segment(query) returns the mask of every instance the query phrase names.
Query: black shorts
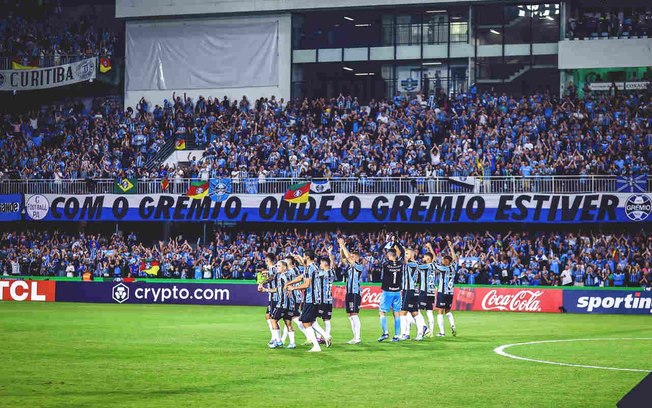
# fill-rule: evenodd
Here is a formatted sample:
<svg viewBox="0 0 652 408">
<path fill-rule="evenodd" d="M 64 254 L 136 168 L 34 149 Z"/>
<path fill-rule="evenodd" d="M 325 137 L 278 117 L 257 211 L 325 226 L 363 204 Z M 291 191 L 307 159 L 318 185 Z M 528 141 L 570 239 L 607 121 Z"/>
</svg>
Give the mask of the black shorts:
<svg viewBox="0 0 652 408">
<path fill-rule="evenodd" d="M 351 294 L 346 294 L 345 302 L 346 306 L 346 312 L 349 313 L 359 313 L 361 301 L 361 295 L 359 294 L 349 293 Z"/>
<path fill-rule="evenodd" d="M 284 311 L 283 318 L 286 320 L 290 320 L 297 316 L 297 312 L 295 310 L 291 309 L 284 309 Z"/>
<path fill-rule="evenodd" d="M 275 302 L 274 302 L 270 300 L 267 305 L 266 311 L 266 315 L 267 314 L 271 316 L 272 313 L 275 308 Z"/>
<path fill-rule="evenodd" d="M 402 311 L 412 312 L 416 312 L 419 310 L 418 297 L 415 290 L 405 290 L 403 292 L 402 307 Z"/>
<path fill-rule="evenodd" d="M 317 315 L 317 311 L 318 305 L 305 303 L 303 306 L 302 311 L 300 317 L 300 321 L 304 323 L 314 323 L 316 319 Z"/>
<path fill-rule="evenodd" d="M 287 309 L 283 309 L 283 308 L 278 307 L 273 309 L 271 314 L 270 315 L 273 320 L 279 321 L 284 319 L 287 312 Z"/>
<path fill-rule="evenodd" d="M 433 308 L 435 301 L 435 295 L 430 295 L 425 291 L 421 291 L 419 295 L 419 309 L 422 310 L 433 310 Z"/>
<path fill-rule="evenodd" d="M 436 307 L 440 309 L 450 309 L 452 304 L 453 298 L 453 294 L 444 294 L 440 292 L 437 293 Z"/>
<path fill-rule="evenodd" d="M 330 320 L 332 316 L 332 304 L 322 303 L 323 304 L 319 304 L 319 306 L 317 316 L 318 317 L 322 318 L 324 320 Z"/>
</svg>

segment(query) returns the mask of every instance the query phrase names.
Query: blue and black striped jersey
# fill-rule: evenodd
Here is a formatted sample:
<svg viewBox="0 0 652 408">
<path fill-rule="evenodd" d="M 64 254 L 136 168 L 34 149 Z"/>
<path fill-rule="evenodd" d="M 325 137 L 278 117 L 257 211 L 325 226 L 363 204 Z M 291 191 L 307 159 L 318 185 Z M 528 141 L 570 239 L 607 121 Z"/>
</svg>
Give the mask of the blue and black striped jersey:
<svg viewBox="0 0 652 408">
<path fill-rule="evenodd" d="M 361 290 L 361 286 L 362 272 L 363 268 L 361 264 L 356 263 L 347 267 L 344 278 L 346 282 L 346 294 L 360 294 Z"/>
<path fill-rule="evenodd" d="M 310 285 L 306 288 L 305 293 L 305 304 L 317 304 L 321 303 L 322 295 L 321 274 L 316 263 L 313 263 L 306 267 L 304 274 L 305 279 L 310 279 Z"/>
<path fill-rule="evenodd" d="M 417 289 L 418 273 L 418 265 L 415 261 L 411 261 L 404 265 L 403 273 L 404 273 L 402 284 L 402 290 L 413 290 Z"/>
<path fill-rule="evenodd" d="M 441 265 L 437 264 L 436 267 L 439 273 L 438 292 L 447 295 L 454 295 L 454 286 L 455 278 L 457 270 L 457 265 L 453 264 L 446 266 Z"/>
<path fill-rule="evenodd" d="M 420 264 L 419 267 L 419 285 L 420 291 L 425 292 L 429 296 L 435 296 L 437 289 L 438 277 L 438 273 L 436 270 L 436 263 Z"/>
<path fill-rule="evenodd" d="M 321 270 L 322 290 L 322 303 L 329 304 L 333 304 L 332 285 L 335 278 L 335 272 L 333 269 L 325 270 Z"/>
</svg>

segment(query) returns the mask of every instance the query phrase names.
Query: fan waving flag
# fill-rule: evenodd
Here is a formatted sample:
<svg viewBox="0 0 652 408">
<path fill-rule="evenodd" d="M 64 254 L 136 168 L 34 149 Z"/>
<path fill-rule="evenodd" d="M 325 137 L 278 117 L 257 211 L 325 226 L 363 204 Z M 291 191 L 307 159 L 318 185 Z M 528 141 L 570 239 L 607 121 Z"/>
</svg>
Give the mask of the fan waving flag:
<svg viewBox="0 0 652 408">
<path fill-rule="evenodd" d="M 310 191 L 316 194 L 322 194 L 331 193 L 331 188 L 330 181 L 328 180 L 313 180 L 310 187 Z"/>
<path fill-rule="evenodd" d="M 284 196 L 284 200 L 291 203 L 295 203 L 299 204 L 308 202 L 311 183 L 309 182 L 304 182 L 291 185 L 287 191 Z"/>
<path fill-rule="evenodd" d="M 116 194 L 137 194 L 137 179 L 133 178 L 119 178 L 114 180 L 114 184 L 113 193 Z"/>
<path fill-rule="evenodd" d="M 111 70 L 112 69 L 111 60 L 108 58 L 100 58 L 99 61 L 99 70 L 101 73 L 105 73 Z"/>
<path fill-rule="evenodd" d="M 632 192 L 630 193 L 639 192 L 645 192 L 646 188 L 647 180 L 647 175 L 640 175 L 636 177 L 632 177 L 618 176 L 616 182 L 616 186 L 617 192 Z"/>
<path fill-rule="evenodd" d="M 38 66 L 23 65 L 17 62 L 13 61 L 12 60 L 11 67 L 12 65 L 12 70 L 31 70 L 39 68 Z"/>
<path fill-rule="evenodd" d="M 209 190 L 209 181 L 192 181 L 186 195 L 193 199 L 201 199 L 205 198 L 208 194 Z"/>
<path fill-rule="evenodd" d="M 142 271 L 149 275 L 157 275 L 159 271 L 160 267 L 159 262 L 158 260 L 150 259 L 146 259 L 141 262 L 140 269 Z"/>
<path fill-rule="evenodd" d="M 232 180 L 229 178 L 220 178 L 216 179 L 211 179 L 210 182 L 209 195 L 212 201 L 219 202 L 226 200 L 232 192 Z"/>
</svg>

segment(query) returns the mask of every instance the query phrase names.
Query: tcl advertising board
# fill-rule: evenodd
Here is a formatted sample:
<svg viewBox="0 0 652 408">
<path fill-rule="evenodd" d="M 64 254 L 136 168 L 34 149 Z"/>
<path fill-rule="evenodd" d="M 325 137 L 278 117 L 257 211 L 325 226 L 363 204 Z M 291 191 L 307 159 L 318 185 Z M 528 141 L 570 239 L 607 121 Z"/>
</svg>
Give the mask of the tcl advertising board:
<svg viewBox="0 0 652 408">
<path fill-rule="evenodd" d="M 55 301 L 55 288 L 56 282 L 52 281 L 13 280 L 0 280 L 0 301 L 30 301 L 51 302 Z"/>
</svg>

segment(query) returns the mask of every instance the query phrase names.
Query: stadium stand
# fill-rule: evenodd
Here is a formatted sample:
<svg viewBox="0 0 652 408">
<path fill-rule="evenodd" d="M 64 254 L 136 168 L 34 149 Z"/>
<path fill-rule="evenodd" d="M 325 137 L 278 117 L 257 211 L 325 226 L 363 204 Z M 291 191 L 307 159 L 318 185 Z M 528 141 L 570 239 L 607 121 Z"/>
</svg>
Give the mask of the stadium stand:
<svg viewBox="0 0 652 408">
<path fill-rule="evenodd" d="M 257 270 L 265 269 L 264 254 L 272 253 L 278 256 L 302 252 L 304 248 L 317 248 L 336 241 L 340 231 L 322 232 L 292 229 L 277 229 L 266 232 L 249 232 L 221 229 L 207 245 L 198 245 L 181 238 L 144 245 L 135 232 L 120 234 L 71 234 L 54 231 L 38 231 L 4 232 L 0 238 L 0 269 L 3 275 L 33 275 L 79 277 L 89 269 L 97 277 L 149 277 L 140 267 L 146 262 L 157 261 L 160 265 L 159 277 L 189 279 L 253 279 Z M 652 286 L 652 237 L 644 233 L 601 233 L 597 231 L 557 232 L 487 232 L 482 233 L 464 233 L 406 232 L 398 235 L 405 246 L 422 248 L 426 242 L 433 242 L 435 251 L 444 250 L 446 240 L 451 239 L 460 257 L 457 284 L 562 285 L 564 271 L 569 271 L 573 281 L 591 286 L 621 286 L 644 287 Z M 347 234 L 353 249 L 359 250 L 365 267 L 363 277 L 365 281 L 377 280 L 381 253 L 387 230 Z"/>
<path fill-rule="evenodd" d="M 179 172 L 189 178 L 237 177 L 284 178 L 315 177 L 401 177 L 595 175 L 619 175 L 636 176 L 648 174 L 652 155 L 652 136 L 649 132 L 649 103 L 644 95 L 594 96 L 557 98 L 546 93 L 517 97 L 492 93 L 456 95 L 440 107 L 428 105 L 423 99 L 398 96 L 387 100 L 372 101 L 363 108 L 353 96 L 287 102 L 272 97 L 250 102 L 245 98 L 234 102 L 202 97 L 197 102 L 176 95 L 154 106 L 143 98 L 136 108 L 122 112 L 110 101 L 97 101 L 91 109 L 69 106 L 59 109 L 46 108 L 18 116 L 5 115 L 2 126 L 0 165 L 2 179 L 74 179 L 127 177 L 160 178 L 177 175 L 176 167 L 163 166 L 152 160 L 163 147 L 181 139 L 204 151 L 203 156 L 190 161 L 189 167 Z"/>
<path fill-rule="evenodd" d="M 91 5 L 70 7 L 62 1 L 49 1 L 39 2 L 25 1 L 23 2 L 11 2 L 3 5 L 3 15 L 0 19 L 0 69 L 10 69 L 12 63 L 19 64 L 25 67 L 44 67 L 63 64 L 92 56 L 109 57 L 123 55 L 121 43 L 123 37 L 117 27 L 116 21 L 105 7 Z"/>
</svg>

